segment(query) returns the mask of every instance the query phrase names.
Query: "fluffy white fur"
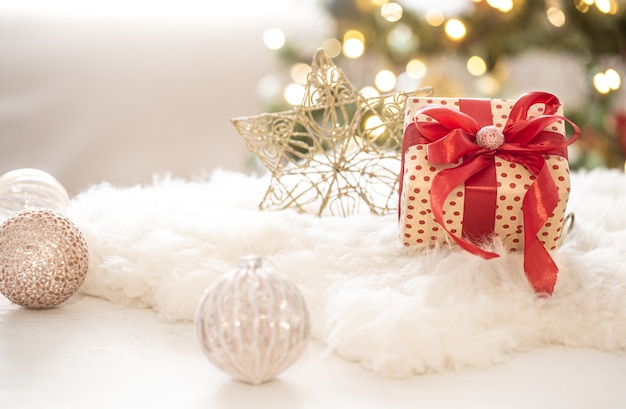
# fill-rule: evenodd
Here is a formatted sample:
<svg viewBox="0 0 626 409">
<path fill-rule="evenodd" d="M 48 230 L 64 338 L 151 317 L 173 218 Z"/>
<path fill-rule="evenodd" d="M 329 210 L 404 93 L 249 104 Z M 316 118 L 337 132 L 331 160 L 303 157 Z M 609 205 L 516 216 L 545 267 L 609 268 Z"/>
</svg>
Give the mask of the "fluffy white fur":
<svg viewBox="0 0 626 409">
<path fill-rule="evenodd" d="M 524 277 L 521 255 L 507 254 L 489 261 L 449 248 L 421 251 L 400 246 L 396 216 L 317 217 L 289 211 L 257 211 L 269 179 L 219 171 L 197 182 L 162 178 L 147 186 L 120 188 L 104 184 L 93 187 L 73 199 L 70 215 L 86 235 L 90 249 L 90 268 L 82 291 L 114 302 L 153 308 L 165 320 L 192 320 L 201 292 L 220 275 L 236 267 L 242 254 L 261 253 L 299 286 L 307 300 L 312 317 L 314 336 L 340 355 L 384 376 L 399 377 L 454 368 L 485 367 L 508 358 L 512 353 L 550 345 L 595 348 L 610 351 L 626 350 L 626 175 L 618 171 L 599 170 L 572 174 L 572 192 L 568 210 L 576 214 L 575 226 L 554 256 L 561 270 L 553 297 L 537 298 Z"/>
</svg>

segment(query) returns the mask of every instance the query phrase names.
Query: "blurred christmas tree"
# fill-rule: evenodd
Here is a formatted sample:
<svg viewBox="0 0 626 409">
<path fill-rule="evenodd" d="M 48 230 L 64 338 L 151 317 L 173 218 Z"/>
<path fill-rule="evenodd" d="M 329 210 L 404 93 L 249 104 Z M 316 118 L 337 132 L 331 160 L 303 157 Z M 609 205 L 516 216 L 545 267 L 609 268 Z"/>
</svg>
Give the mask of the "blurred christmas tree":
<svg viewBox="0 0 626 409">
<path fill-rule="evenodd" d="M 553 78 L 566 79 L 565 87 L 573 89 L 580 94 L 579 103 L 570 105 L 565 100 L 566 115 L 582 128 L 582 137 L 576 144 L 571 160 L 574 167 L 623 167 L 626 156 L 626 97 L 621 87 L 621 73 L 626 69 L 626 0 L 396 0 L 328 0 L 319 4 L 329 13 L 332 33 L 312 46 L 324 48 L 328 54 L 356 85 L 367 88 L 366 92 L 382 92 L 413 89 L 425 85 L 433 85 L 437 96 L 493 97 L 514 98 L 522 92 L 539 89 L 524 89 L 513 68 L 517 57 L 534 52 L 545 58 L 529 68 L 525 67 L 524 76 L 532 78 L 549 72 Z M 270 110 L 284 109 L 286 105 L 299 103 L 299 84 L 303 83 L 311 57 L 312 44 L 302 45 L 303 40 L 291 41 L 287 35 L 286 42 L 270 47 L 277 50 L 280 61 L 290 68 L 291 82 L 279 99 L 267 99 Z"/>
</svg>

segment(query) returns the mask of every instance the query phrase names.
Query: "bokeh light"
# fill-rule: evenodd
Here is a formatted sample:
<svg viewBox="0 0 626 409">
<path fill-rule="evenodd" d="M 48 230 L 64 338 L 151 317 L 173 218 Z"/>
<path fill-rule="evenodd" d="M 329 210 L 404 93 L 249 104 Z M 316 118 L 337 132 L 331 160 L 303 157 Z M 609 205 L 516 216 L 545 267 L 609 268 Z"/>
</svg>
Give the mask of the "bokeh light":
<svg viewBox="0 0 626 409">
<path fill-rule="evenodd" d="M 486 73 L 487 69 L 487 65 L 483 58 L 477 56 L 473 56 L 468 59 L 466 66 L 469 73 L 474 76 L 480 76 Z"/>
<path fill-rule="evenodd" d="M 390 22 L 395 22 L 399 21 L 402 17 L 403 13 L 403 9 L 401 5 L 397 3 L 393 2 L 389 2 L 382 5 L 381 10 L 381 16 L 386 20 Z"/>
<path fill-rule="evenodd" d="M 590 8 L 590 4 L 587 3 L 588 0 L 575 0 L 575 5 L 576 9 L 582 13 L 586 13 L 588 12 Z M 593 4 L 593 3 L 594 2 L 590 3 Z"/>
<path fill-rule="evenodd" d="M 360 94 L 365 98 L 367 99 L 376 97 L 380 95 L 379 91 L 374 87 L 372 86 L 365 86 L 367 87 L 363 87 L 360 91 Z"/>
<path fill-rule="evenodd" d="M 358 39 L 354 38 L 350 38 L 344 42 L 343 47 L 343 54 L 348 58 L 355 59 L 360 57 L 364 53 L 365 47 L 363 42 Z"/>
<path fill-rule="evenodd" d="M 513 1 L 511 0 L 487 0 L 487 3 L 492 7 L 497 10 L 501 12 L 506 13 L 510 12 L 513 8 Z"/>
<path fill-rule="evenodd" d="M 306 84 L 308 75 L 311 71 L 311 65 L 304 63 L 297 63 L 291 66 L 290 75 L 293 81 L 299 84 Z"/>
<path fill-rule="evenodd" d="M 341 41 L 335 38 L 328 38 L 323 40 L 321 44 L 321 48 L 323 49 L 329 58 L 336 58 L 340 54 L 342 50 L 342 46 Z"/>
<path fill-rule="evenodd" d="M 428 24 L 432 26 L 439 26 L 443 24 L 445 20 L 445 16 L 443 12 L 441 10 L 437 9 L 429 9 L 425 14 L 425 19 Z"/>
<path fill-rule="evenodd" d="M 615 1 L 609 0 L 595 0 L 595 4 L 599 11 L 605 14 L 615 14 L 617 10 L 617 4 Z"/>
<path fill-rule="evenodd" d="M 360 57 L 364 53 L 365 49 L 365 40 L 364 36 L 360 31 L 356 30 L 348 30 L 344 35 L 343 50 L 343 54 L 348 58 L 355 59 Z"/>
<path fill-rule="evenodd" d="M 445 31 L 447 36 L 451 39 L 457 41 L 463 39 L 465 36 L 467 31 L 464 23 L 457 19 L 449 19 L 445 26 Z"/>
<path fill-rule="evenodd" d="M 566 17 L 564 12 L 558 8 L 554 7 L 549 7 L 546 12 L 547 18 L 548 20 L 553 26 L 558 27 L 562 27 L 566 22 Z"/>
<path fill-rule="evenodd" d="M 598 92 L 602 94 L 606 94 L 610 92 L 611 90 L 609 83 L 606 77 L 605 73 L 601 72 L 594 75 L 593 79 L 593 83 L 596 90 Z"/>
<path fill-rule="evenodd" d="M 396 84 L 396 75 L 392 72 L 388 70 L 382 70 L 376 74 L 375 79 L 375 85 L 379 90 L 383 92 L 387 92 L 393 90 Z"/>
<path fill-rule="evenodd" d="M 621 84 L 621 78 L 619 74 L 616 70 L 612 69 L 608 69 L 605 73 L 605 75 L 610 86 L 612 90 L 616 90 L 620 88 Z"/>
<path fill-rule="evenodd" d="M 368 131 L 369 135 L 373 137 L 377 137 L 381 135 L 385 132 L 386 128 L 382 119 L 377 115 L 371 115 L 365 120 L 364 127 Z"/>
<path fill-rule="evenodd" d="M 300 105 L 303 100 L 305 91 L 305 87 L 299 84 L 293 83 L 288 85 L 285 89 L 284 94 L 285 99 L 289 104 L 294 105 Z"/>
<path fill-rule="evenodd" d="M 602 94 L 606 94 L 612 91 L 618 90 L 621 86 L 621 76 L 616 70 L 612 69 L 608 69 L 604 72 L 600 72 L 595 74 L 593 78 L 593 85 L 597 92 Z"/>
<path fill-rule="evenodd" d="M 362 32 L 358 30 L 352 29 L 353 30 L 349 30 L 344 33 L 344 41 L 345 41 L 352 38 L 357 39 L 362 42 L 365 42 L 365 38 Z"/>
<path fill-rule="evenodd" d="M 263 35 L 263 41 L 266 47 L 273 50 L 277 50 L 283 47 L 285 43 L 286 39 L 284 32 L 278 28 L 272 28 L 265 31 Z"/>
<path fill-rule="evenodd" d="M 397 52 L 408 53 L 416 46 L 417 42 L 410 27 L 404 24 L 399 24 L 390 31 L 387 37 L 387 43 L 389 48 Z"/>
<path fill-rule="evenodd" d="M 427 73 L 427 68 L 425 63 L 419 59 L 413 59 L 407 63 L 406 68 L 406 72 L 409 77 L 416 80 L 422 79 Z"/>
</svg>

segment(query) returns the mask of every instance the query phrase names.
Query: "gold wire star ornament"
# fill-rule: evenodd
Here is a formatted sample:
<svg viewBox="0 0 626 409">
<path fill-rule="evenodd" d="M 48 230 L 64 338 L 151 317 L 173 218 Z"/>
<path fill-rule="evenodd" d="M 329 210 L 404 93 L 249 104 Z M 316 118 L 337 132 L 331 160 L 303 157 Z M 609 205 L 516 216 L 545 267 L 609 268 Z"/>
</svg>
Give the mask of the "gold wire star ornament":
<svg viewBox="0 0 626 409">
<path fill-rule="evenodd" d="M 422 88 L 414 92 L 400 92 L 366 98 L 345 76 L 321 48 L 314 54 L 302 104 L 291 110 L 275 113 L 266 113 L 254 116 L 233 118 L 232 123 L 247 142 L 247 146 L 271 173 L 270 185 L 260 205 L 260 209 L 279 209 L 296 208 L 299 212 L 346 216 L 357 213 L 368 207 L 371 213 L 383 215 L 397 210 L 397 190 L 400 168 L 400 156 L 405 104 L 408 97 L 432 94 L 432 88 Z"/>
</svg>

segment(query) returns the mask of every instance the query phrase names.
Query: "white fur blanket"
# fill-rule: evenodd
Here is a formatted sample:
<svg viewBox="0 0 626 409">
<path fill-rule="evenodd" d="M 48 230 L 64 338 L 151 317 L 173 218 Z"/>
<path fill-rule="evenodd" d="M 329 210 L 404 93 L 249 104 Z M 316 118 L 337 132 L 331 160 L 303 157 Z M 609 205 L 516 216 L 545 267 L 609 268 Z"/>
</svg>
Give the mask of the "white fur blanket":
<svg viewBox="0 0 626 409">
<path fill-rule="evenodd" d="M 95 186 L 74 198 L 69 214 L 85 233 L 90 247 L 90 269 L 82 290 L 87 294 L 126 304 L 152 308 L 165 320 L 192 320 L 200 295 L 213 279 L 236 267 L 242 254 L 261 253 L 299 286 L 306 298 L 312 316 L 314 337 L 342 356 L 384 376 L 399 377 L 454 368 L 485 367 L 508 358 L 513 353 L 549 345 L 561 345 L 616 351 L 626 351 L 626 174 L 602 169 L 572 174 L 572 191 L 568 209 L 577 216 L 574 228 L 553 256 L 561 269 L 553 297 L 537 298 L 524 278 L 521 255 L 510 254 L 488 261 L 458 250 L 442 249 L 422 252 L 400 245 L 396 216 L 317 217 L 289 211 L 257 211 L 269 179 L 219 171 L 202 180 L 188 181 L 163 178 L 148 186 L 118 188 L 106 184 Z"/>
</svg>

